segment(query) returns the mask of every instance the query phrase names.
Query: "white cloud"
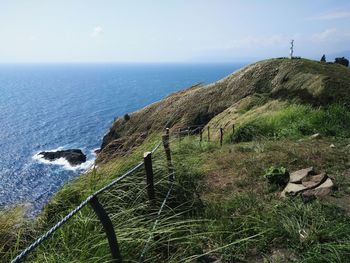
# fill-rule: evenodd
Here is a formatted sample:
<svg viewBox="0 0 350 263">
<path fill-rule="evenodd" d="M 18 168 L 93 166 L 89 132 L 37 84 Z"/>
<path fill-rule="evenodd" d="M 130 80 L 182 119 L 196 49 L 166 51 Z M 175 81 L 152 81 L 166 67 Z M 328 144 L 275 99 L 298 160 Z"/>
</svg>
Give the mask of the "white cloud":
<svg viewBox="0 0 350 263">
<path fill-rule="evenodd" d="M 336 10 L 338 11 L 334 11 L 319 15 L 307 18 L 309 20 L 330 20 L 341 19 L 350 18 L 350 10 Z"/>
<path fill-rule="evenodd" d="M 323 42 L 328 41 L 334 39 L 335 36 L 339 35 L 339 31 L 337 29 L 333 28 L 329 29 L 327 29 L 321 32 L 313 34 L 311 37 L 312 40 L 323 41 Z"/>
<path fill-rule="evenodd" d="M 104 31 L 102 27 L 98 26 L 94 27 L 91 34 L 90 35 L 95 38 L 98 37 L 104 33 Z"/>
</svg>

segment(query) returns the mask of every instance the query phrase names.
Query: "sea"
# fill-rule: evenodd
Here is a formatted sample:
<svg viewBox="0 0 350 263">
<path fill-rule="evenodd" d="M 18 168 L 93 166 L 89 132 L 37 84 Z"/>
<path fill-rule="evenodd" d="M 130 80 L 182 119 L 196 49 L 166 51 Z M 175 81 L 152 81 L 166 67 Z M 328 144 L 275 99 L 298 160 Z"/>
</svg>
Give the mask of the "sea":
<svg viewBox="0 0 350 263">
<path fill-rule="evenodd" d="M 220 79 L 242 67 L 246 63 L 206 64 L 122 64 L 104 63 L 86 64 L 73 63 L 69 64 L 0 64 L 0 210 L 19 204 L 25 205 L 29 214 L 34 215 L 38 213 L 49 200 L 64 184 L 78 176 L 91 167 L 95 158 L 94 150 L 100 147 L 104 135 L 117 117 L 132 112 L 161 99 L 173 92 L 177 91 L 198 83 L 209 83 Z M 38 152 L 72 148 L 80 148 L 87 156 L 87 162 L 81 165 L 73 167 L 63 159 L 59 159 L 53 162 L 49 162 L 42 159 Z"/>
</svg>

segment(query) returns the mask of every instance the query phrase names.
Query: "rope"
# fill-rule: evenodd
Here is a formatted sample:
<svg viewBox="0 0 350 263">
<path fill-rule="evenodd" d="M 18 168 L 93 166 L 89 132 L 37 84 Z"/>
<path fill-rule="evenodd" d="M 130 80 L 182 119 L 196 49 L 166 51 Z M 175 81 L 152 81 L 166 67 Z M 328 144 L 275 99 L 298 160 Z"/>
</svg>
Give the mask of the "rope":
<svg viewBox="0 0 350 263">
<path fill-rule="evenodd" d="M 162 142 L 161 140 L 152 150 L 151 152 L 152 154 L 161 146 Z"/>
<path fill-rule="evenodd" d="M 175 178 L 174 174 L 170 174 L 172 175 L 169 175 L 170 181 L 170 185 L 167 193 L 157 213 L 157 218 L 154 223 L 152 227 L 150 236 L 149 236 L 143 249 L 139 260 L 140 263 L 143 263 L 144 261 L 145 254 L 146 254 L 149 248 L 150 243 L 154 235 L 154 232 L 156 228 L 159 221 L 159 218 L 168 199 L 173 188 Z"/>
<path fill-rule="evenodd" d="M 90 195 L 90 196 L 72 211 L 65 217 L 48 231 L 39 238 L 23 251 L 10 262 L 12 263 L 16 263 L 18 262 L 25 257 L 39 245 L 49 237 L 60 227 L 65 223 L 73 216 L 85 206 L 87 205 L 89 201 L 93 198 L 93 195 Z"/>
<path fill-rule="evenodd" d="M 57 223 L 50 229 L 46 233 L 41 236 L 14 258 L 10 263 L 18 263 L 24 258 L 38 246 L 47 239 L 59 228 L 64 224 L 90 202 L 92 198 L 109 189 L 114 185 L 128 176 L 138 169 L 144 165 L 142 161 L 135 166 L 121 176 L 117 178 L 105 186 L 95 192 L 89 196 L 79 205 L 67 215 L 63 219 Z M 167 195 L 162 204 L 157 216 L 158 218 L 162 211 L 165 204 L 170 194 L 171 190 L 173 186 L 173 181 L 172 181 L 168 191 Z M 152 154 L 159 148 L 163 141 L 160 141 L 152 150 Z M 153 232 L 158 222 L 158 219 L 157 219 L 152 230 Z M 148 239 L 151 240 L 152 236 Z"/>
<path fill-rule="evenodd" d="M 49 237 L 59 228 L 64 224 L 72 217 L 77 213 L 90 202 L 93 197 L 105 191 L 110 188 L 118 182 L 124 179 L 143 165 L 143 162 L 140 162 L 140 163 L 107 185 L 93 193 L 93 194 L 89 196 L 79 205 L 60 221 L 56 224 L 49 230 L 35 241 L 18 255 L 10 262 L 13 263 L 17 263 L 26 256 Z M 158 145 L 153 149 L 155 150 L 159 147 Z"/>
</svg>

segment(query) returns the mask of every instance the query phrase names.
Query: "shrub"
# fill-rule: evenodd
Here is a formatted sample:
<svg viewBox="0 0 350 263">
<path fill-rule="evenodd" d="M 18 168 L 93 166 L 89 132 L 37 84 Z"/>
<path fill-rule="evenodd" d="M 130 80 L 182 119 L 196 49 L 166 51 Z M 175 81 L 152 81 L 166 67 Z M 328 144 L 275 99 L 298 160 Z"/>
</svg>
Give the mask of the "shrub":
<svg viewBox="0 0 350 263">
<path fill-rule="evenodd" d="M 339 58 L 335 58 L 335 62 L 334 63 L 340 64 L 345 66 L 348 67 L 349 65 L 349 60 L 344 57 L 337 57 Z"/>
<path fill-rule="evenodd" d="M 287 184 L 289 180 L 289 174 L 286 168 L 282 167 L 276 167 L 272 166 L 267 170 L 266 171 L 264 175 L 264 178 L 267 179 L 270 184 L 278 185 L 279 186 L 283 186 Z"/>
<path fill-rule="evenodd" d="M 259 125 L 252 122 L 250 123 L 245 124 L 241 126 L 240 126 L 234 134 L 232 134 L 231 141 L 236 143 L 241 142 L 247 142 L 251 141 L 255 138 L 259 136 L 261 133 Z"/>
<path fill-rule="evenodd" d="M 124 120 L 127 121 L 131 120 L 130 119 L 130 116 L 127 114 L 124 115 Z"/>
</svg>

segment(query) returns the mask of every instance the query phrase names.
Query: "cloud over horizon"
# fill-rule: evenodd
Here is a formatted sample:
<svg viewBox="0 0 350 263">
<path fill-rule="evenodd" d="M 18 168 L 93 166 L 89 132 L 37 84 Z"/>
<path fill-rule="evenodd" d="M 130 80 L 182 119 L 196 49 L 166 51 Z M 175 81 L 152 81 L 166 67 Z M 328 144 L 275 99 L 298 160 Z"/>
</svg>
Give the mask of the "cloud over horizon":
<svg viewBox="0 0 350 263">
<path fill-rule="evenodd" d="M 98 26 L 94 27 L 91 34 L 89 35 L 94 38 L 101 36 L 104 32 L 103 28 L 101 26 Z"/>
<path fill-rule="evenodd" d="M 336 11 L 331 11 L 323 14 L 310 17 L 307 18 L 307 20 L 333 20 L 350 18 L 350 10 L 334 10 Z"/>
</svg>

